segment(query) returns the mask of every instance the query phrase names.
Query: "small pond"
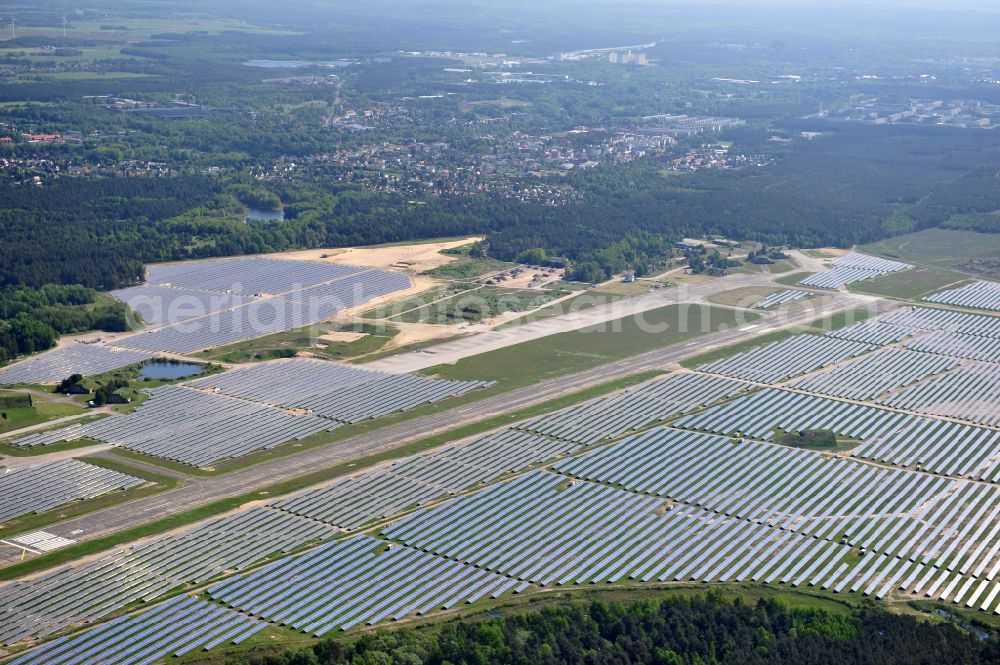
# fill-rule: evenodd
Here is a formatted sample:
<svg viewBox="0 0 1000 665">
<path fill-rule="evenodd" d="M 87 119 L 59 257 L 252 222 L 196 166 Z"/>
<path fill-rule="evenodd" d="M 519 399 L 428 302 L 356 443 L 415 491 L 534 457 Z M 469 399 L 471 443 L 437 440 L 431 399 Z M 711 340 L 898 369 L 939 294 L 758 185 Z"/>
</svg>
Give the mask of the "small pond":
<svg viewBox="0 0 1000 665">
<path fill-rule="evenodd" d="M 164 361 L 155 361 L 145 364 L 141 369 L 139 377 L 142 380 L 150 380 L 154 379 L 165 380 L 173 380 L 191 376 L 195 376 L 204 372 L 204 368 L 200 365 L 191 363 L 175 363 Z"/>
</svg>

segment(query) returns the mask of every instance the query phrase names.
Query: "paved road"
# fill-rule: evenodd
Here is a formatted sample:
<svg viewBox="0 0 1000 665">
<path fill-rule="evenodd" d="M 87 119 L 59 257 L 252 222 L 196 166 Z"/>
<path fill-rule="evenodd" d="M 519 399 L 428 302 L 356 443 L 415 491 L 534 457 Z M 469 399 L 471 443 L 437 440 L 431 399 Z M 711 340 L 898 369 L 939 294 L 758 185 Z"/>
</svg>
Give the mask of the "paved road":
<svg viewBox="0 0 1000 665">
<path fill-rule="evenodd" d="M 438 413 L 421 417 L 354 437 L 323 447 L 266 462 L 216 477 L 191 477 L 185 486 L 156 495 L 112 507 L 47 527 L 45 531 L 76 540 L 93 539 L 196 508 L 227 497 L 235 496 L 323 469 L 393 449 L 443 431 L 547 401 L 643 371 L 668 368 L 681 359 L 755 335 L 810 321 L 826 313 L 852 308 L 872 302 L 871 298 L 849 294 L 838 294 L 816 308 L 798 308 L 780 315 L 776 313 L 766 314 L 752 330 L 734 329 L 710 333 L 685 342 L 569 375 L 552 379 Z M 10 549 L 0 549 L 0 566 L 11 565 L 21 554 Z"/>
</svg>

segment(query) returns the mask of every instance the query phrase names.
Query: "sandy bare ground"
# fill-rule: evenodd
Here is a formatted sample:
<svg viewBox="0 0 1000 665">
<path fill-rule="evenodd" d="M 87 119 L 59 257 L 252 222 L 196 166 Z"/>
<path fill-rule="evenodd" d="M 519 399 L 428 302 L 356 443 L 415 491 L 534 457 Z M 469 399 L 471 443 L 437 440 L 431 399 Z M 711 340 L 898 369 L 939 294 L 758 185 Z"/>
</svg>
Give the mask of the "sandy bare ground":
<svg viewBox="0 0 1000 665">
<path fill-rule="evenodd" d="M 356 341 L 368 335 L 363 332 L 341 331 L 334 331 L 319 336 L 317 339 L 332 342 L 341 342 L 348 343 Z"/>
<path fill-rule="evenodd" d="M 846 254 L 847 250 L 832 248 L 822 248 L 818 250 L 828 255 L 831 258 L 816 258 L 808 255 L 804 252 L 800 250 L 791 250 L 786 253 L 800 266 L 802 270 L 810 272 L 818 272 L 829 268 L 832 260 Z"/>
<path fill-rule="evenodd" d="M 453 261 L 456 257 L 442 254 L 442 250 L 456 248 L 483 239 L 479 237 L 470 237 L 462 240 L 404 245 L 300 250 L 266 255 L 275 258 L 295 259 L 380 268 L 402 268 L 418 272 L 432 269 Z"/>
<path fill-rule="evenodd" d="M 418 323 L 392 322 L 392 325 L 400 331 L 382 350 L 431 341 L 447 339 L 463 332 L 454 326 Z"/>
</svg>

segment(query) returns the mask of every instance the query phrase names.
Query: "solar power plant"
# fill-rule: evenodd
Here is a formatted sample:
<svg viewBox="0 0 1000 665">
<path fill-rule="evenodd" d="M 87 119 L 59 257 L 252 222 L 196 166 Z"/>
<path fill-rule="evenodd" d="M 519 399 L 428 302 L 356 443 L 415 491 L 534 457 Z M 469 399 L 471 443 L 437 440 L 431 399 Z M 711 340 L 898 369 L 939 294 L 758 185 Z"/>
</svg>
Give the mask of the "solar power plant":
<svg viewBox="0 0 1000 665">
<path fill-rule="evenodd" d="M 991 426 L 1000 426 L 1000 366 L 978 364 L 964 368 L 960 371 L 934 378 L 900 392 L 884 400 L 885 404 L 896 408 L 959 419 Z"/>
<path fill-rule="evenodd" d="M 977 281 L 970 284 L 957 288 L 943 291 L 923 298 L 925 301 L 977 309 L 1000 311 L 1000 283 Z"/>
<path fill-rule="evenodd" d="M 182 288 L 153 285 L 143 285 L 109 292 L 112 296 L 130 306 L 148 326 L 159 326 L 182 321 L 238 306 L 256 299 L 252 296 L 230 293 L 208 292 Z"/>
<path fill-rule="evenodd" d="M 470 566 L 401 546 L 386 547 L 385 542 L 366 536 L 329 543 L 302 556 L 287 557 L 257 572 L 224 581 L 208 589 L 211 597 L 247 613 L 317 636 L 363 624 L 373 625 L 386 619 L 397 620 L 412 614 L 421 615 L 435 609 L 445 609 L 487 597 L 497 598 L 517 585 L 517 581 Z"/>
<path fill-rule="evenodd" d="M 33 637 L 43 637 L 75 624 L 95 622 L 136 601 L 151 601 L 187 583 L 204 583 L 227 571 L 239 570 L 272 554 L 291 551 L 308 543 L 333 537 L 338 531 L 323 524 L 264 507 L 257 507 L 207 524 L 181 535 L 172 535 L 104 555 L 75 567 L 67 567 L 27 581 L 0 586 L 0 644 L 11 644 Z"/>
<path fill-rule="evenodd" d="M 798 300 L 808 297 L 812 294 L 807 291 L 793 289 L 789 289 L 770 294 L 766 296 L 752 306 L 755 308 L 762 309 L 770 309 Z"/>
<path fill-rule="evenodd" d="M 349 423 L 407 410 L 493 385 L 495 382 L 438 380 L 406 374 L 396 374 L 364 369 L 324 360 L 294 358 L 246 366 L 188 382 L 189 386 L 217 391 L 223 394 L 289 408 L 305 409 L 322 416 Z"/>
<path fill-rule="evenodd" d="M 418 512 L 383 532 L 386 536 L 421 549 L 541 585 L 608 582 L 623 580 L 758 581 L 816 585 L 828 589 L 858 591 L 882 598 L 896 587 L 923 593 L 936 592 L 945 582 L 949 585 L 941 597 L 964 600 L 991 587 L 982 609 L 994 609 L 1000 583 L 938 568 L 921 561 L 903 560 L 874 553 L 857 560 L 856 550 L 844 544 L 706 511 L 697 507 L 669 504 L 665 500 L 580 481 L 567 482 L 562 476 L 539 471 L 471 497 L 458 498 L 441 508 Z"/>
<path fill-rule="evenodd" d="M 152 354 L 140 351 L 119 349 L 96 344 L 90 345 L 78 344 L 52 350 L 7 366 L 0 369 L 0 384 L 41 383 L 57 383 L 73 374 L 90 375 L 97 375 L 150 359 Z"/>
<path fill-rule="evenodd" d="M 278 294 L 301 289 L 335 280 L 367 269 L 352 266 L 315 262 L 259 257 L 248 257 L 174 263 L 152 266 L 148 270 L 147 283 L 204 291 L 231 292 L 252 295 L 260 293 Z"/>
<path fill-rule="evenodd" d="M 404 274 L 372 269 L 364 270 L 342 266 L 324 266 L 320 268 L 336 268 L 341 271 L 336 281 L 287 292 L 274 297 L 251 299 L 247 304 L 177 323 L 170 321 L 171 325 L 121 338 L 118 343 L 129 348 L 176 353 L 188 353 L 314 324 L 330 318 L 340 311 L 363 304 L 375 298 L 410 287 L 410 278 Z M 295 287 L 296 283 L 290 277 L 271 288 Z M 276 261 L 276 263 L 297 265 L 304 262 L 292 261 Z M 264 274 L 260 279 L 275 278 Z M 235 260 L 237 264 L 247 260 Z"/>
<path fill-rule="evenodd" d="M 937 331 L 924 336 L 917 338 L 906 343 L 907 347 L 916 351 L 945 355 L 987 362 L 1000 363 L 1000 337 L 989 337 L 955 332 Z"/>
<path fill-rule="evenodd" d="M 883 346 L 896 343 L 906 338 L 922 332 L 921 329 L 888 323 L 883 318 L 859 323 L 844 328 L 827 332 L 826 336 L 869 344 Z"/>
<path fill-rule="evenodd" d="M 116 490 L 124 490 L 144 484 L 146 480 L 72 459 L 65 459 L 0 474 L 0 523 L 25 514 L 43 512 L 75 500 L 91 499 Z"/>
<path fill-rule="evenodd" d="M 270 406 L 180 386 L 166 385 L 149 391 L 150 397 L 133 412 L 86 423 L 29 435 L 12 441 L 11 446 L 34 447 L 87 438 L 101 441 L 138 452 L 195 466 L 203 466 L 222 459 L 242 456 L 340 427 L 340 423 L 309 415 L 292 413 Z"/>
<path fill-rule="evenodd" d="M 77 665 L 83 663 L 92 663 L 130 665 L 146 665 L 171 656 L 181 656 L 200 649 L 208 650 L 226 642 L 238 644 L 265 628 L 267 624 L 220 606 L 188 596 L 182 595 L 146 612 L 133 616 L 125 616 L 73 638 L 61 637 L 13 661 L 10 665 Z"/>
<path fill-rule="evenodd" d="M 873 345 L 825 336 L 802 334 L 759 347 L 699 366 L 700 371 L 771 384 L 874 350 Z"/>
<path fill-rule="evenodd" d="M 883 276 L 890 273 L 911 269 L 912 265 L 900 262 L 888 260 L 855 252 L 850 252 L 832 262 L 832 267 L 809 276 L 799 282 L 799 284 L 818 288 L 837 289 L 845 285 Z"/>
<path fill-rule="evenodd" d="M 564 410 L 530 419 L 514 426 L 520 429 L 589 445 L 624 434 L 752 389 L 752 384 L 728 378 L 686 372 L 671 375 L 627 390 L 621 395 L 593 400 Z"/>
<path fill-rule="evenodd" d="M 882 322 L 926 330 L 942 330 L 986 337 L 1000 338 L 1000 317 L 988 315 L 966 313 L 947 310 L 922 307 L 917 307 L 910 309 L 903 309 L 895 311 L 881 319 Z"/>
<path fill-rule="evenodd" d="M 576 459 L 558 464 L 556 470 L 578 477 L 618 485 L 628 490 L 668 498 L 721 514 L 829 540 L 841 541 L 871 551 L 900 556 L 949 569 L 1000 570 L 1000 543 L 992 547 L 1000 530 L 1000 488 L 970 481 L 951 479 L 899 469 L 888 469 L 812 451 L 673 430 L 653 430 Z"/>
<path fill-rule="evenodd" d="M 424 505 L 428 502 L 498 478 L 507 473 L 523 470 L 533 465 L 574 452 L 580 447 L 575 444 L 514 430 L 505 430 L 498 433 L 484 436 L 469 443 L 420 456 L 410 457 L 395 464 L 339 481 L 333 485 L 270 504 L 274 508 L 281 509 L 347 529 L 355 529 L 376 520 L 394 515 L 412 506 Z"/>
<path fill-rule="evenodd" d="M 864 400 L 873 400 L 891 390 L 909 386 L 928 377 L 955 369 L 960 363 L 952 358 L 902 349 L 888 349 L 853 360 L 824 371 L 792 381 L 789 386 L 803 391 L 824 394 L 847 399 Z"/>
<path fill-rule="evenodd" d="M 1000 437 L 995 430 L 928 418 L 912 417 L 890 426 L 878 434 L 869 438 L 851 453 L 856 457 L 904 467 L 914 466 L 918 469 L 950 476 L 960 476 L 996 483 L 1000 481 Z"/>
<path fill-rule="evenodd" d="M 853 453 L 857 456 L 905 467 L 916 466 L 935 473 L 994 481 L 1000 480 L 1000 459 L 995 459 L 1000 452 L 1000 431 L 902 413 L 805 394 L 767 389 L 674 421 L 675 426 L 733 436 L 741 435 L 760 440 L 770 440 L 780 431 L 829 430 L 841 436 L 863 442 Z"/>
</svg>

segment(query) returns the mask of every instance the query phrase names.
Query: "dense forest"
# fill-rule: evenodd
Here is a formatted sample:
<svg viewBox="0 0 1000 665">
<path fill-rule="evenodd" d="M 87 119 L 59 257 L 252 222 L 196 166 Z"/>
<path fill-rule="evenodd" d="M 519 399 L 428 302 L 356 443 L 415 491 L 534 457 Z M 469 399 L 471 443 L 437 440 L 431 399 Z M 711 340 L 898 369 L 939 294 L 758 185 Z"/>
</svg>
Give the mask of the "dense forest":
<svg viewBox="0 0 1000 665">
<path fill-rule="evenodd" d="M 0 365 L 18 355 L 38 352 L 53 347 L 60 335 L 96 330 L 114 331 L 119 332 L 129 330 L 135 317 L 127 306 L 80 285 L 62 285 L 49 284 L 39 288 L 8 286 L 0 290 Z"/>
<path fill-rule="evenodd" d="M 930 665 L 996 663 L 1000 655 L 995 635 L 985 639 L 944 623 L 929 623 L 877 609 L 864 609 L 841 615 L 814 609 L 791 608 L 775 600 L 760 600 L 752 604 L 710 593 L 623 605 L 594 602 L 587 607 L 565 606 L 487 620 L 450 622 L 434 633 L 406 631 L 379 631 L 349 643 L 330 640 L 308 649 L 277 656 L 250 656 L 230 661 L 232 665 L 378 665 L 551 664 L 750 665 L 772 663 L 787 665 L 825 664 Z"/>
<path fill-rule="evenodd" d="M 103 290 L 141 282 L 144 262 L 286 250 L 293 248 L 374 244 L 476 233 L 486 234 L 489 255 L 511 261 L 537 248 L 580 264 L 575 271 L 585 282 L 661 258 L 674 239 L 707 233 L 799 246 L 847 246 L 936 225 L 995 230 L 1000 184 L 994 164 L 1000 159 L 1000 134 L 934 128 L 850 127 L 811 123 L 801 129 L 826 129 L 827 136 L 776 148 L 763 130 L 734 131 L 728 138 L 754 152 L 769 152 L 776 162 L 767 168 L 664 175 L 655 160 L 601 167 L 559 177 L 584 195 L 582 201 L 552 206 L 486 195 L 438 197 L 417 204 L 403 195 L 373 192 L 342 184 L 279 182 L 266 189 L 213 176 L 61 178 L 41 189 L 0 184 L 5 207 L 0 212 L 0 285 L 80 284 Z M 225 210 L 237 200 L 285 209 L 285 222 L 244 224 Z"/>
</svg>

